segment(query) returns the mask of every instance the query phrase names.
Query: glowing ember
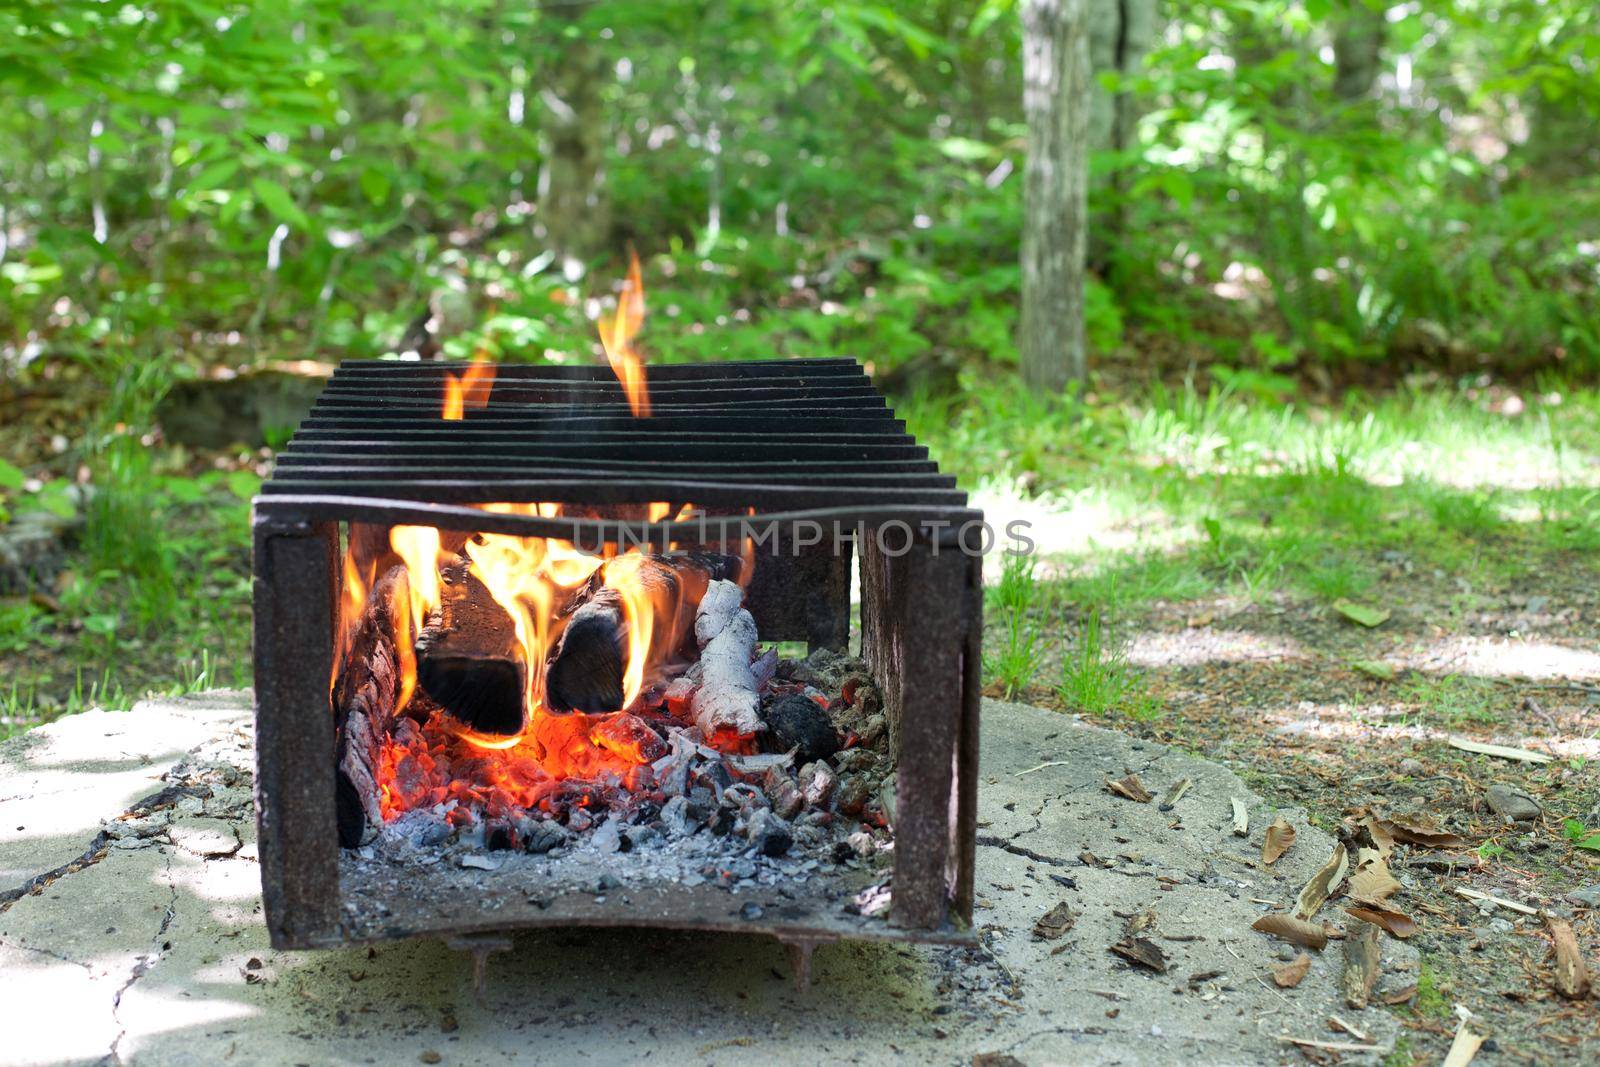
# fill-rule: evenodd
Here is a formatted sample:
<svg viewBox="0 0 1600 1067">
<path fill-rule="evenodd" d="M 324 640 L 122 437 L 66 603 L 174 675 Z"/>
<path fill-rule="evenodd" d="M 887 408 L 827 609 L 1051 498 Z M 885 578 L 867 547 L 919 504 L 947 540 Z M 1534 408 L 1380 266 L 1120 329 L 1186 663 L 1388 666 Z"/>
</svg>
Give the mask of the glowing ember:
<svg viewBox="0 0 1600 1067">
<path fill-rule="evenodd" d="M 353 529 L 343 569 L 341 657 L 350 651 L 349 637 L 370 597 L 375 575 L 401 564 L 407 574 L 405 608 L 394 613 L 394 643 L 401 675 L 394 728 L 380 742 L 375 768 L 383 817 L 391 821 L 410 809 L 449 807 L 453 826 L 530 811 L 606 805 L 601 796 L 650 785 L 650 763 L 662 758 L 666 746 L 655 728 L 630 712 L 654 686 L 653 705 L 662 706 L 659 687 L 685 665 L 679 649 L 690 647 L 695 611 L 713 574 L 717 559 L 748 581 L 751 547 L 744 545 L 742 565 L 732 556 L 701 555 L 684 561 L 637 550 L 588 552 L 560 539 L 485 533 L 470 534 L 419 526 L 395 526 L 380 540 L 371 528 Z M 458 596 L 464 568 L 509 618 L 526 671 L 526 728 L 516 734 L 485 733 L 467 725 L 418 688 L 418 634 L 438 631 L 452 610 L 442 600 Z M 607 599 L 620 613 L 621 703 L 603 713 L 557 713 L 546 698 L 549 669 L 577 606 Z M 481 504 L 490 512 L 559 517 L 560 504 Z M 634 518 L 685 518 L 691 507 L 658 502 L 638 505 Z M 708 743 L 729 752 L 751 752 L 750 737 L 713 737 Z"/>
</svg>

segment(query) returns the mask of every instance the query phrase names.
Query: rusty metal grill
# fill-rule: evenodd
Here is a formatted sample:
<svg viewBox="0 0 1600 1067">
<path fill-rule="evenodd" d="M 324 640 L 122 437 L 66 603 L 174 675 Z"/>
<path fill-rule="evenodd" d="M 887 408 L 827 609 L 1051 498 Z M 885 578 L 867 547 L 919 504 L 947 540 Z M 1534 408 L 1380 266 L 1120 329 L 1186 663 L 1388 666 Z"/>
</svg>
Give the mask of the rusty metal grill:
<svg viewBox="0 0 1600 1067">
<path fill-rule="evenodd" d="M 651 367 L 651 418 L 635 419 L 608 367 L 500 365 L 486 402 L 453 422 L 440 417 L 447 364 L 348 361 L 340 365 L 254 501 L 258 789 L 264 895 L 273 943 L 286 948 L 548 925 L 644 925 L 761 931 L 795 942 L 866 936 L 958 941 L 970 937 L 977 755 L 977 697 L 981 592 L 978 554 L 960 550 L 982 518 L 894 415 L 854 359 Z M 725 893 L 662 890 L 647 906 L 596 908 L 592 900 L 555 902 L 531 914 L 485 916 L 480 906 L 441 909 L 426 895 L 392 901 L 393 920 L 380 928 L 352 926 L 340 901 L 374 887 L 341 883 L 334 819 L 334 728 L 328 693 L 339 607 L 341 523 L 423 524 L 455 529 L 624 543 L 732 542 L 751 524 L 772 533 L 773 543 L 761 544 L 748 601 L 763 638 L 842 649 L 849 638 L 851 554 L 860 559 L 862 652 L 883 691 L 899 773 L 892 920 L 846 919 L 820 902 L 780 901 L 755 923 L 730 910 Z M 621 506 L 652 502 L 692 503 L 705 511 L 699 519 L 649 523 Z M 564 504 L 562 517 L 548 518 L 485 512 L 473 505 L 538 501 Z M 886 549 L 882 533 L 891 523 L 912 532 Z"/>
</svg>

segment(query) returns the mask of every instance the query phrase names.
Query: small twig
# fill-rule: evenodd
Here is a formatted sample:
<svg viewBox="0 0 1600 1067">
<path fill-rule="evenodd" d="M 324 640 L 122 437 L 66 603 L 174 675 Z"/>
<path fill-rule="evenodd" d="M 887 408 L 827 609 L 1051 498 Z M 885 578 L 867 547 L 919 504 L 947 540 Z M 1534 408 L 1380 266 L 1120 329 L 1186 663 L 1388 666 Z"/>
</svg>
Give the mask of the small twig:
<svg viewBox="0 0 1600 1067">
<path fill-rule="evenodd" d="M 1539 909 L 1530 906 L 1463 887 L 1456 887 L 1455 893 L 1465 899 L 1477 901 L 1486 901 L 1495 905 L 1527 915 L 1540 915 Z"/>
<path fill-rule="evenodd" d="M 1015 773 L 1014 776 L 1019 777 L 1047 768 L 1053 767 L 1070 765 L 1072 761 L 1048 761 L 1035 766 Z"/>
</svg>

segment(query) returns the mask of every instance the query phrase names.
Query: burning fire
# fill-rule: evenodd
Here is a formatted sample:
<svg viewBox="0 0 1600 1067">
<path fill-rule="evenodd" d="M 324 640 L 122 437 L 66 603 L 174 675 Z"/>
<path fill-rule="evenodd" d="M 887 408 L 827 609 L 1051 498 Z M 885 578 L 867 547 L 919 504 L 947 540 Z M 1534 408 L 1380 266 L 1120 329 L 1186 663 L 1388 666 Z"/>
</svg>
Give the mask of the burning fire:
<svg viewBox="0 0 1600 1067">
<path fill-rule="evenodd" d="M 344 662 L 377 578 L 398 563 L 405 567 L 407 599 L 392 625 L 400 675 L 394 725 L 380 759 L 381 805 L 386 820 L 417 807 L 459 802 L 450 818 L 497 817 L 556 799 L 581 804 L 604 781 L 629 783 L 648 771 L 661 740 L 637 719 L 618 714 L 636 706 L 662 675 L 690 631 L 706 578 L 662 577 L 660 559 L 640 550 L 587 552 L 562 539 L 448 531 L 419 526 L 395 526 L 381 542 L 379 529 L 364 528 L 359 552 L 354 524 L 345 563 L 339 662 Z M 443 587 L 464 569 L 508 616 L 524 672 L 525 729 L 515 734 L 484 733 L 447 714 L 400 716 L 419 691 L 418 637 L 444 619 L 442 598 L 462 595 Z M 611 604 L 622 644 L 621 701 L 605 713 L 558 713 L 549 701 L 547 670 L 579 603 Z M 635 418 L 650 416 L 644 361 L 634 344 L 645 318 L 642 271 L 631 250 L 629 268 L 614 314 L 598 322 L 599 339 Z M 494 365 L 476 361 L 457 373 L 445 373 L 442 419 L 455 422 L 488 404 L 495 378 Z M 639 505 L 634 519 L 683 520 L 694 514 L 694 506 L 655 502 Z M 561 504 L 481 504 L 488 512 L 559 517 Z M 741 552 L 740 580 L 749 581 L 754 547 L 747 541 Z"/>
<path fill-rule="evenodd" d="M 442 414 L 442 418 L 447 421 L 461 421 L 467 408 L 479 410 L 487 405 L 495 378 L 496 372 L 493 364 L 481 361 L 470 364 L 459 376 L 448 372 L 445 376 L 445 391 Z"/>
<path fill-rule="evenodd" d="M 614 317 L 609 321 L 602 315 L 598 325 L 600 341 L 614 373 L 624 389 L 631 411 L 636 418 L 650 417 L 651 412 L 643 361 L 632 343 L 642 327 L 645 315 L 644 291 L 640 266 L 636 255 L 630 248 L 630 265 Z"/>
</svg>

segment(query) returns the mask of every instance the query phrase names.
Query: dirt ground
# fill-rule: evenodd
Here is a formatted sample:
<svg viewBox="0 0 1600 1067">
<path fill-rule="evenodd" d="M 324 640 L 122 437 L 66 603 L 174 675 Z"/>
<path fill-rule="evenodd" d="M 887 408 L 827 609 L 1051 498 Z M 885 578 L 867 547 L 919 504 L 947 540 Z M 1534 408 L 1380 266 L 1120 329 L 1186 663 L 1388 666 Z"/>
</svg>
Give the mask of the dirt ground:
<svg viewBox="0 0 1600 1067">
<path fill-rule="evenodd" d="M 1399 847 L 1391 868 L 1405 888 L 1390 902 L 1421 926 L 1412 941 L 1424 958 L 1416 993 L 1394 1008 L 1409 1031 L 1393 1062 L 1439 1063 L 1465 1009 L 1490 1036 L 1478 1063 L 1574 1063 L 1600 1056 L 1600 1016 L 1591 1000 L 1566 1000 L 1553 990 L 1550 938 L 1539 916 L 1463 896 L 1465 889 L 1569 918 L 1594 972 L 1600 929 L 1600 852 L 1574 846 L 1575 820 L 1592 833 L 1600 816 L 1600 591 L 1591 560 L 1547 553 L 1530 559 L 1524 578 L 1500 588 L 1463 589 L 1453 577 L 1410 569 L 1403 557 L 1388 561 L 1381 595 L 1392 617 L 1372 629 L 1350 623 L 1322 605 L 1281 594 L 1259 603 L 1230 598 L 1147 604 L 1130 611 L 1121 625 L 1128 658 L 1160 712 L 1113 719 L 1118 729 L 1187 748 L 1226 763 L 1270 799 L 1303 806 L 1325 830 L 1360 811 L 1419 816 L 1466 840 L 1462 848 Z M 1522 790 L 1543 809 L 1537 819 L 1512 826 L 1488 806 L 1485 793 L 1496 783 Z M 1540 764 L 1476 754 L 1450 746 L 1451 737 L 1521 747 L 1556 757 Z M 1064 706 L 1052 687 L 1036 684 L 1018 697 L 1047 706 Z M 1037 678 L 1056 678 L 1059 668 L 1048 662 Z M 1537 552 L 1528 545 L 1507 543 L 1500 550 Z"/>
</svg>

